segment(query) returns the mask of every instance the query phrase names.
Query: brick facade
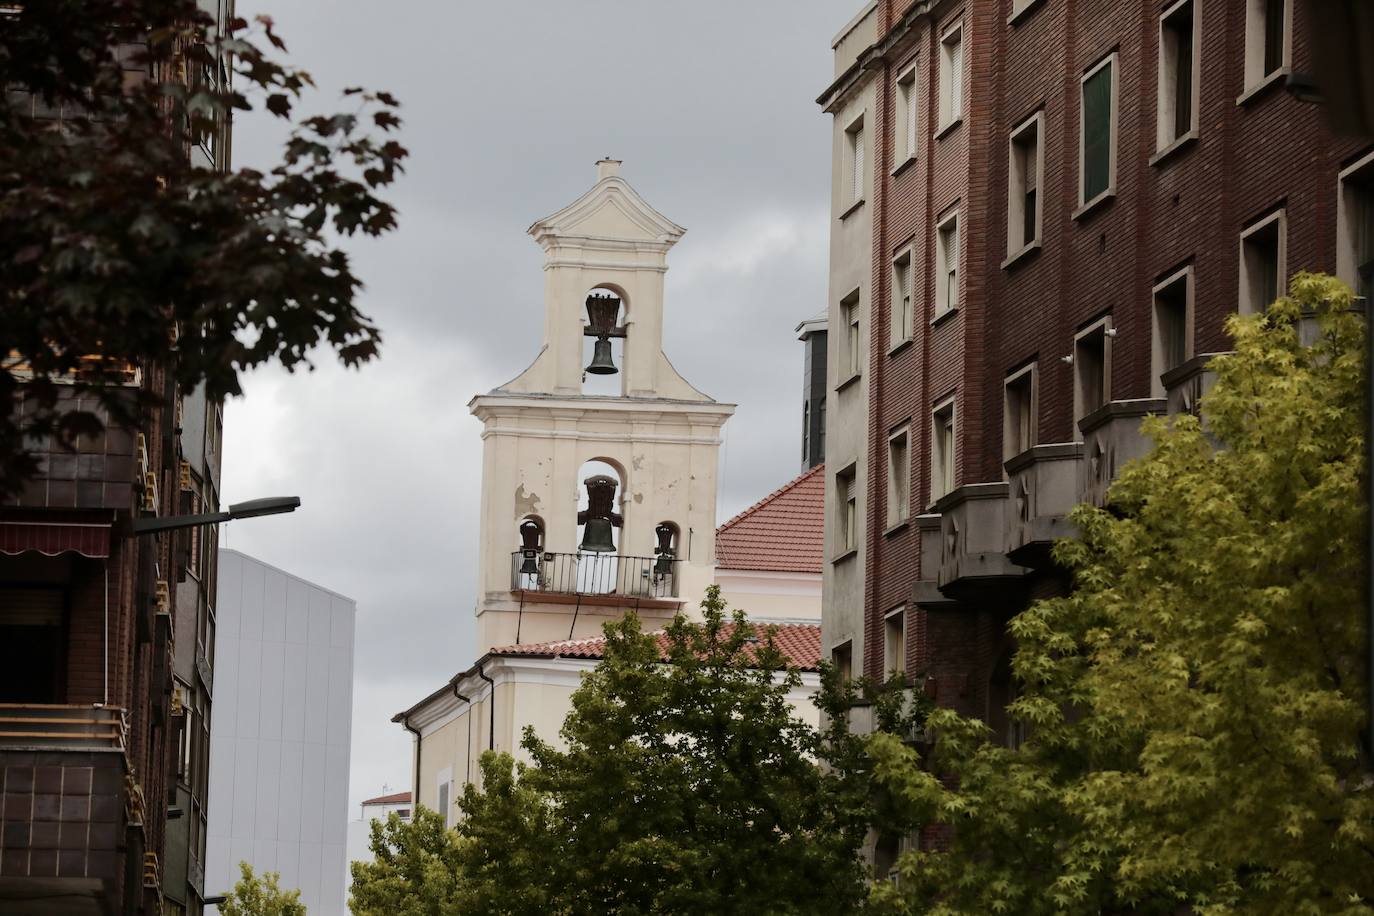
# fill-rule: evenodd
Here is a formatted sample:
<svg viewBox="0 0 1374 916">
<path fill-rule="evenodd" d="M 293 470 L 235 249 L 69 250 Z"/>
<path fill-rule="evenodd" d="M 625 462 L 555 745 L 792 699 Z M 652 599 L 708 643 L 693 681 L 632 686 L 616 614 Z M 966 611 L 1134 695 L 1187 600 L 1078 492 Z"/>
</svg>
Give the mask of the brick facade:
<svg viewBox="0 0 1374 916">
<path fill-rule="evenodd" d="M 1284 91 L 1282 74 L 1254 92 L 1246 88 L 1246 0 L 1198 0 L 1197 135 L 1157 156 L 1159 17 L 1172 4 L 1077 0 L 1044 0 L 979 2 L 878 1 L 876 41 L 865 50 L 846 49 L 854 62 L 818 100 L 831 113 L 862 92 L 873 91 L 870 316 L 866 386 L 868 396 L 863 669 L 870 676 L 884 675 L 884 616 L 905 607 L 907 671 L 926 675 L 938 700 L 979 716 L 1000 717 L 995 671 L 1011 648 L 1005 621 L 1033 598 L 1063 591 L 1063 576 L 1040 558 L 1023 567 L 1004 558 L 995 576 L 947 579 L 951 551 L 972 550 L 973 532 L 960 528 L 969 485 L 1017 481 L 1003 464 L 1004 383 L 1008 373 L 1034 362 L 1037 406 L 1032 419 L 1036 444 L 1073 443 L 1086 435 L 1074 420 L 1075 333 L 1102 316 L 1111 316 L 1109 400 L 1134 402 L 1159 396 L 1152 370 L 1153 286 L 1188 265 L 1193 275 L 1192 354 L 1228 350 L 1224 321 L 1240 302 L 1241 230 L 1279 207 L 1286 216 L 1286 277 L 1299 270 L 1336 271 L 1338 173 L 1371 147 L 1332 136 L 1317 106 L 1303 104 Z M 1079 212 L 1080 80 L 1110 53 L 1117 57 L 1115 194 Z M 1041 216 L 1040 246 L 1008 261 L 1009 138 L 1016 127 L 1040 111 L 1043 166 L 1036 183 Z M 959 309 L 936 317 L 936 221 L 956 208 L 960 216 Z M 955 494 L 932 499 L 932 409 L 952 396 L 956 415 Z M 939 130 L 941 37 L 957 22 L 962 26 L 963 116 L 958 125 Z M 907 423 L 911 429 L 910 523 L 888 526 L 888 436 Z M 914 340 L 892 346 L 893 261 L 909 248 L 913 255 Z M 913 160 L 896 162 L 897 80 L 916 65 L 917 150 Z M 1291 70 L 1310 70 L 1311 38 L 1299 6 L 1291 25 Z M 1026 511 L 1014 492 L 1002 500 L 1007 514 Z"/>
</svg>

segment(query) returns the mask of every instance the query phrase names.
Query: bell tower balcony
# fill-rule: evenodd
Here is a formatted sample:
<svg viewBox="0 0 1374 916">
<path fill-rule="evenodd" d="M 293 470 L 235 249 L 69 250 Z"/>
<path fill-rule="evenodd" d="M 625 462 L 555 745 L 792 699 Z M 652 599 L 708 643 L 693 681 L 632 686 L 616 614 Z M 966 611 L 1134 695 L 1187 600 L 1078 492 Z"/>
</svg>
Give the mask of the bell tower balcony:
<svg viewBox="0 0 1374 916">
<path fill-rule="evenodd" d="M 556 602 L 577 598 L 589 604 L 644 606 L 649 602 L 677 607 L 680 560 L 661 557 L 642 557 L 592 553 L 536 553 L 518 549 L 511 556 L 511 590 L 528 598 Z"/>
</svg>

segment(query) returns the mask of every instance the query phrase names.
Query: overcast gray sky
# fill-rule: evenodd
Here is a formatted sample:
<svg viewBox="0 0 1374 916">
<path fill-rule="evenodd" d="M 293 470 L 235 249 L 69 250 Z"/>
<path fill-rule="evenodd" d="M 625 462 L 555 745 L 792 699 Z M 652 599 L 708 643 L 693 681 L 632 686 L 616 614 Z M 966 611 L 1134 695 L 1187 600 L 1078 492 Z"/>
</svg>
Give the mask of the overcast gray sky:
<svg viewBox="0 0 1374 916">
<path fill-rule="evenodd" d="M 239 0 L 240 15 L 271 14 L 297 63 L 311 72 L 320 88 L 306 108 L 334 112 L 340 88 L 357 84 L 393 92 L 403 101 L 403 142 L 411 152 L 406 175 L 390 195 L 400 208 L 400 229 L 383 240 L 349 243 L 357 270 L 367 283 L 362 305 L 385 332 L 381 360 L 356 373 L 338 369 L 322 354 L 315 373 L 256 372 L 226 410 L 224 501 L 298 493 L 304 505 L 295 515 L 235 523 L 224 530 L 226 544 L 358 600 L 350 802 L 410 785 L 411 737 L 388 720 L 474 661 L 475 541 L 481 469 L 480 425 L 467 413 L 466 401 L 518 374 L 539 350 L 542 323 L 542 253 L 524 229 L 579 197 L 595 180 L 594 160 L 606 155 L 624 160 L 622 174 L 655 207 L 689 231 L 668 258 L 664 349 L 685 378 L 717 399 L 740 405 L 726 429 L 718 512 L 721 522 L 799 472 L 802 352 L 793 327 L 825 308 L 830 125 L 812 101 L 831 79 L 830 38 L 861 4 L 856 0 L 528 0 L 524 2 Z M 268 122 L 250 117 L 235 122 L 235 165 L 271 166 L 280 134 Z"/>
</svg>

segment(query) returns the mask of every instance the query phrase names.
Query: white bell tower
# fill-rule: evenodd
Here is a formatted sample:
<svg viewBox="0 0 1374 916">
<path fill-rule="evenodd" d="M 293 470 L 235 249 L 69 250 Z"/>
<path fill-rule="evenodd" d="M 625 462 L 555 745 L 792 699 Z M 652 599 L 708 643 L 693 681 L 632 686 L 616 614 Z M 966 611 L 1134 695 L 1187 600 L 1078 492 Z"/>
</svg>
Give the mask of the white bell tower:
<svg viewBox="0 0 1374 916">
<path fill-rule="evenodd" d="M 715 506 L 721 430 L 735 406 L 716 402 L 687 383 L 663 355 L 663 293 L 667 253 L 686 231 L 652 208 L 619 174 L 619 160 L 597 162 L 597 183 L 576 201 L 527 230 L 545 251 L 545 314 L 543 346 L 533 363 L 514 380 L 472 400 L 469 409 L 484 423 L 477 648 L 601 635 L 601 626 L 633 607 L 651 628 L 685 608 L 693 612 L 714 575 Z M 620 381 L 618 394 L 592 393 L 587 366 Z M 585 350 L 599 331 L 602 344 L 590 365 Z M 615 318 L 592 327 L 594 309 Z M 615 486 L 611 496 L 604 480 L 585 486 L 590 477 L 609 477 Z"/>
</svg>

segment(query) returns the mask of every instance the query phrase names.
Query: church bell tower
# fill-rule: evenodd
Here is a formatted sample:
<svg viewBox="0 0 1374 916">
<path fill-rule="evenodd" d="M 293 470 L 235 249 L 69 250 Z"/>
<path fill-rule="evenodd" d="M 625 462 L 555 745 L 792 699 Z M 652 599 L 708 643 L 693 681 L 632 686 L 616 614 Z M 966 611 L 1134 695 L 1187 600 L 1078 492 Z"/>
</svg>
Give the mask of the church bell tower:
<svg viewBox="0 0 1374 916">
<path fill-rule="evenodd" d="M 683 607 L 693 612 L 714 575 L 715 506 L 721 431 L 735 405 L 717 403 L 680 377 L 663 352 L 664 279 L 667 253 L 686 231 L 651 207 L 619 174 L 619 160 L 598 161 L 596 184 L 573 203 L 529 227 L 528 233 L 543 247 L 545 316 L 542 347 L 531 366 L 511 381 L 470 401 L 470 411 L 484 423 L 477 648 L 598 636 L 603 624 L 634 608 L 649 628 L 660 626 Z"/>
</svg>

